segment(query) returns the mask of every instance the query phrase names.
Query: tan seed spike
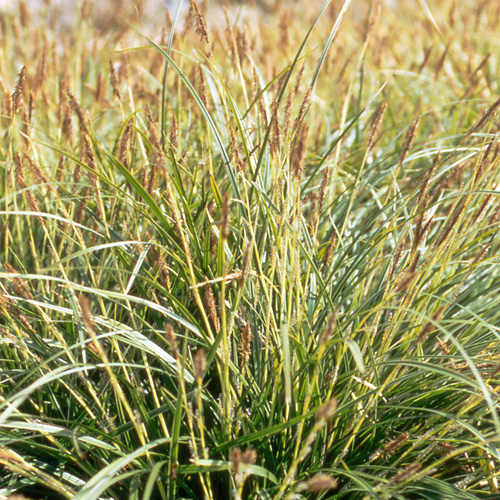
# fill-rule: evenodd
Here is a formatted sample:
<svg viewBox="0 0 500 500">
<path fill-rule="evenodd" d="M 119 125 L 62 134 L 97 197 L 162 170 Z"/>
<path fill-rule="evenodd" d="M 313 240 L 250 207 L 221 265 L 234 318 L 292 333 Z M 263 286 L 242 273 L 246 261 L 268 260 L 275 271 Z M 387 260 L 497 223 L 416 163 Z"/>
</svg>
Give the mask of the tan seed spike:
<svg viewBox="0 0 500 500">
<path fill-rule="evenodd" d="M 317 474 L 311 478 L 311 479 L 304 483 L 305 488 L 301 485 L 301 489 L 303 488 L 317 494 L 323 493 L 327 491 L 337 489 L 338 485 L 337 481 L 329 475 L 325 474 Z"/>
<path fill-rule="evenodd" d="M 241 150 L 238 143 L 235 132 L 230 123 L 229 125 L 230 134 L 231 140 L 231 152 L 236 162 L 239 171 L 242 172 L 243 170 L 244 163 L 242 159 Z"/>
<path fill-rule="evenodd" d="M 409 435 L 407 432 L 403 432 L 405 433 L 400 434 L 397 438 L 386 443 L 382 451 L 383 454 L 390 454 L 396 451 L 401 448 L 401 446 L 409 439 Z"/>
<path fill-rule="evenodd" d="M 198 383 L 201 383 L 206 369 L 206 355 L 204 349 L 199 349 L 195 354 L 193 358 L 193 363 L 195 375 Z"/>
<path fill-rule="evenodd" d="M 154 148 L 155 148 L 156 154 L 163 155 L 163 152 L 156 128 L 156 124 L 154 120 L 149 106 L 146 106 L 147 121 L 148 129 L 150 140 Z"/>
<path fill-rule="evenodd" d="M 320 186 L 319 194 L 318 207 L 318 216 L 320 216 L 323 208 L 324 202 L 326 195 L 326 190 L 328 185 L 329 177 L 329 166 L 327 165 L 323 172 L 321 185 Z"/>
<path fill-rule="evenodd" d="M 233 468 L 234 473 L 236 476 L 239 472 L 240 465 L 241 461 L 241 452 L 239 448 L 233 448 L 231 451 L 231 460 Z"/>
<path fill-rule="evenodd" d="M 17 278 L 12 278 L 15 292 L 20 296 L 28 300 L 35 300 L 29 289 L 28 282 L 22 278 L 16 277 Z M 3 265 L 8 272 L 14 274 L 19 273 L 9 262 L 4 262 Z"/>
<path fill-rule="evenodd" d="M 378 108 L 376 112 L 375 116 L 373 120 L 368 143 L 368 150 L 373 149 L 377 141 L 376 137 L 380 129 L 382 123 L 383 117 L 388 106 L 387 103 L 382 103 Z"/>
<path fill-rule="evenodd" d="M 285 110 L 285 114 L 283 128 L 283 137 L 286 142 L 286 138 L 287 139 L 290 126 L 291 116 L 291 111 L 293 103 L 294 95 L 293 91 L 288 94 L 287 104 Z"/>
<path fill-rule="evenodd" d="M 248 465 L 251 465 L 255 463 L 257 458 L 257 454 L 256 450 L 252 449 L 249 449 L 242 453 L 241 460 L 241 462 Z"/>
<path fill-rule="evenodd" d="M 328 269 L 332 263 L 334 250 L 335 250 L 336 242 L 336 235 L 335 232 L 330 240 L 327 244 L 326 250 L 325 250 L 322 262 L 323 266 L 324 269 Z"/>
<path fill-rule="evenodd" d="M 47 69 L 46 70 L 47 64 L 47 50 L 45 46 L 42 51 L 42 55 L 40 60 L 35 78 L 34 87 L 35 92 L 40 89 L 43 85 L 45 81 Z"/>
<path fill-rule="evenodd" d="M 337 401 L 334 397 L 324 404 L 317 410 L 316 415 L 316 421 L 324 421 L 328 420 L 333 417 L 337 409 Z"/>
<path fill-rule="evenodd" d="M 94 329 L 90 307 L 90 303 L 88 299 L 85 295 L 81 294 L 78 298 L 82 314 L 82 318 L 85 325 L 90 331 Z"/>
<path fill-rule="evenodd" d="M 110 59 L 109 61 L 110 75 L 110 82 L 113 92 L 113 93 L 119 101 L 121 101 L 121 97 L 119 88 L 119 84 L 117 74 L 113 63 Z"/>
<path fill-rule="evenodd" d="M 424 55 L 423 60 L 419 67 L 417 71 L 417 73 L 421 73 L 427 64 L 434 47 L 431 45 L 424 50 Z"/>
<path fill-rule="evenodd" d="M 97 80 L 94 94 L 94 98 L 96 103 L 100 103 L 103 97 L 103 90 L 104 86 L 102 72 L 99 72 L 97 76 Z"/>
<path fill-rule="evenodd" d="M 295 87 L 293 91 L 293 95 L 295 96 L 299 92 L 302 79 L 305 69 L 305 64 L 303 64 L 300 69 L 297 77 Z"/>
<path fill-rule="evenodd" d="M 129 56 L 126 52 L 122 54 L 121 59 L 121 63 L 119 68 L 118 77 L 119 81 L 122 82 L 128 83 L 129 79 Z"/>
<path fill-rule="evenodd" d="M 301 180 L 304 166 L 305 153 L 306 153 L 308 141 L 309 128 L 305 123 L 300 129 L 300 131 L 296 140 L 294 149 L 292 153 L 292 158 L 291 158 L 294 177 L 296 179 L 299 181 Z"/>
<path fill-rule="evenodd" d="M 16 153 L 15 159 L 16 161 L 16 167 L 15 171 L 16 177 L 16 181 L 19 187 L 23 190 L 23 194 L 30 208 L 35 212 L 40 212 L 40 208 L 37 201 L 32 192 L 27 186 L 25 178 L 24 165 L 23 159 L 19 153 Z M 43 226 L 44 224 L 43 218 L 37 215 L 37 218 Z"/>
<path fill-rule="evenodd" d="M 262 98 L 262 94 L 259 98 L 259 111 L 261 118 L 263 122 L 263 127 L 265 130 L 268 126 L 268 118 L 265 106 L 263 96 Z"/>
<path fill-rule="evenodd" d="M 272 129 L 271 144 L 274 151 L 276 157 L 279 157 L 281 150 L 281 146 L 282 146 L 281 142 L 282 136 L 278 113 L 278 105 L 275 99 L 272 104 Z"/>
<path fill-rule="evenodd" d="M 62 138 L 68 141 L 72 150 L 74 149 L 74 139 L 72 123 L 72 109 L 69 103 L 66 107 L 61 128 L 61 134 Z"/>
<path fill-rule="evenodd" d="M 127 157 L 129 152 L 131 151 L 132 145 L 133 133 L 134 123 L 133 118 L 128 120 L 121 138 L 119 152 L 119 160 L 124 166 L 128 166 L 128 161 Z"/>
<path fill-rule="evenodd" d="M 75 217 L 74 219 L 76 223 L 81 223 L 87 206 L 90 193 L 90 189 L 89 186 L 85 186 L 80 197 L 80 203 L 79 203 L 75 213 Z"/>
<path fill-rule="evenodd" d="M 203 17 L 196 3 L 192 0 L 191 3 L 193 9 L 195 20 L 195 32 L 199 35 L 201 40 L 206 44 L 211 59 L 213 59 L 213 55 L 211 46 L 208 35 L 208 31 L 207 26 Z"/>
<path fill-rule="evenodd" d="M 229 196 L 227 192 L 224 194 L 223 201 L 221 218 L 220 227 L 220 233 L 221 237 L 224 241 L 228 238 L 229 234 L 230 202 Z"/>
<path fill-rule="evenodd" d="M 444 65 L 449 50 L 450 44 L 449 42 L 437 64 L 435 71 L 435 79 L 437 79 Z"/>
<path fill-rule="evenodd" d="M 50 184 L 49 180 L 45 174 L 38 165 L 33 160 L 27 153 L 24 153 L 24 158 L 28 161 L 31 168 L 34 173 L 39 180 L 41 182 L 47 184 L 50 190 L 53 190 L 53 188 Z"/>
<path fill-rule="evenodd" d="M 413 123 L 409 129 L 406 136 L 406 140 L 401 154 L 398 166 L 398 170 L 400 170 L 407 155 L 413 143 L 416 133 L 420 118 L 419 116 Z"/>
<path fill-rule="evenodd" d="M 206 284 L 204 287 L 204 292 L 205 303 L 207 307 L 209 316 L 215 328 L 216 332 L 219 332 L 220 328 L 220 323 L 217 311 L 215 300 L 210 284 Z M 207 282 L 209 280 L 206 278 Z"/>
<path fill-rule="evenodd" d="M 239 56 L 240 62 L 244 60 L 246 55 L 252 56 L 252 45 L 249 34 L 247 26 L 245 25 L 242 30 L 238 30 L 237 35 L 237 40 Z"/>
<path fill-rule="evenodd" d="M 226 7 L 227 6 L 223 6 L 224 13 L 226 21 L 226 35 L 228 43 L 231 49 L 231 53 L 233 61 L 233 65 L 236 67 L 240 66 L 240 62 L 239 53 L 236 40 L 234 34 L 231 23 L 229 19 L 228 13 Z"/>
<path fill-rule="evenodd" d="M 16 83 L 14 91 L 11 97 L 11 106 L 12 116 L 14 116 L 17 112 L 21 101 L 23 97 L 24 90 L 26 79 L 26 69 L 24 65 L 18 75 L 18 79 Z"/>
<path fill-rule="evenodd" d="M 417 463 L 412 463 L 398 473 L 390 479 L 389 484 L 395 484 L 400 483 L 406 481 L 414 476 L 422 468 L 421 464 Z"/>
<path fill-rule="evenodd" d="M 326 344 L 331 337 L 335 328 L 336 322 L 336 316 L 335 312 L 329 316 L 327 324 L 320 338 L 320 343 L 324 345 L 325 344 Z"/>
<path fill-rule="evenodd" d="M 25 28 L 29 27 L 32 23 L 30 12 L 26 3 L 25 0 L 20 0 L 19 5 L 19 16 L 20 22 L 22 27 Z"/>
<path fill-rule="evenodd" d="M 84 134 L 88 134 L 88 130 L 86 124 L 86 120 L 84 112 L 77 100 L 75 96 L 73 95 L 69 89 L 65 87 L 65 90 L 69 100 L 71 106 L 78 119 L 80 131 Z"/>
<path fill-rule="evenodd" d="M 300 108 L 299 113 L 294 123 L 294 125 L 292 135 L 295 135 L 298 129 L 304 118 L 308 108 L 312 92 L 312 87 L 309 87 L 307 92 L 304 98 Z"/>
<path fill-rule="evenodd" d="M 178 143 L 178 126 L 176 116 L 174 112 L 172 115 L 171 125 L 170 138 L 170 142 L 171 146 L 175 153 L 177 151 Z"/>
<path fill-rule="evenodd" d="M 205 78 L 201 63 L 198 66 L 198 72 L 200 84 L 200 96 L 204 106 L 205 106 L 206 109 L 208 106 L 208 100 L 207 96 Z"/>
<path fill-rule="evenodd" d="M 499 98 L 489 107 L 483 116 L 467 133 L 465 137 L 466 138 L 473 134 L 483 126 L 491 116 L 495 113 L 497 109 L 500 104 L 500 98 Z"/>
<path fill-rule="evenodd" d="M 165 336 L 167 341 L 170 345 L 174 354 L 174 358 L 178 361 L 179 357 L 177 342 L 173 327 L 170 323 L 167 323 L 165 329 Z"/>
<path fill-rule="evenodd" d="M 252 333 L 250 323 L 247 321 L 245 324 L 242 336 L 241 361 L 241 369 L 243 373 L 244 371 L 251 353 Z"/>
<path fill-rule="evenodd" d="M 10 92 L 7 86 L 1 77 L 0 78 L 0 87 L 4 93 L 3 102 L 2 102 L 4 110 L 4 114 L 7 116 L 11 116 L 12 114 L 12 100 L 10 94 Z"/>
</svg>

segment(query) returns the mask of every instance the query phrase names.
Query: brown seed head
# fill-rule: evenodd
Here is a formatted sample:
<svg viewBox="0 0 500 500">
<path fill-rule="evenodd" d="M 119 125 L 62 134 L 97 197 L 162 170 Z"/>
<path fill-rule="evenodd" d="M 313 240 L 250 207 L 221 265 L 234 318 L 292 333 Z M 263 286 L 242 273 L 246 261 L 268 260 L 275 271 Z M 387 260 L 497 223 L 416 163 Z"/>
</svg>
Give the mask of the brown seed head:
<svg viewBox="0 0 500 500">
<path fill-rule="evenodd" d="M 236 476 L 239 472 L 240 465 L 241 461 L 241 452 L 239 448 L 233 448 L 231 451 L 230 461 L 231 460 L 233 467 L 234 473 Z"/>
<path fill-rule="evenodd" d="M 382 103 L 378 108 L 373 119 L 371 128 L 370 135 L 368 142 L 368 149 L 371 150 L 375 145 L 377 141 L 376 137 L 380 129 L 382 123 L 383 117 L 388 106 L 387 103 Z"/>
<path fill-rule="evenodd" d="M 16 180 L 19 187 L 24 190 L 23 195 L 31 209 L 35 212 L 41 212 L 38 202 L 33 194 L 32 190 L 28 189 L 25 178 L 24 165 L 24 160 L 19 153 L 16 153 L 16 167 L 15 171 L 16 175 Z M 40 216 L 36 216 L 42 226 L 45 224 L 43 218 Z"/>
<path fill-rule="evenodd" d="M 19 277 L 15 277 L 17 278 L 12 278 L 13 280 L 14 289 L 17 294 L 25 299 L 29 300 L 33 300 L 34 298 L 29 288 L 27 281 Z M 4 266 L 9 273 L 18 273 L 11 264 L 7 262 L 4 262 Z"/>
<path fill-rule="evenodd" d="M 293 92 L 294 97 L 299 92 L 302 79 L 305 69 L 305 64 L 303 64 L 300 69 L 296 79 L 296 83 Z"/>
<path fill-rule="evenodd" d="M 195 375 L 198 383 L 201 383 L 204 374 L 206 369 L 206 357 L 204 349 L 199 349 L 195 354 L 193 358 L 193 362 Z"/>
<path fill-rule="evenodd" d="M 291 161 L 294 178 L 300 181 L 302 177 L 303 172 L 305 155 L 307 148 L 308 142 L 309 128 L 305 123 L 300 127 L 300 131 L 296 140 L 292 153 Z"/>
<path fill-rule="evenodd" d="M 251 42 L 247 26 L 245 25 L 242 30 L 237 30 L 237 40 L 238 50 L 240 62 L 244 60 L 246 55 L 252 56 L 252 42 Z"/>
<path fill-rule="evenodd" d="M 173 327 L 170 323 L 167 323 L 165 329 L 165 336 L 167 341 L 170 345 L 174 354 L 174 357 L 177 361 L 179 357 L 178 348 L 176 338 Z"/>
<path fill-rule="evenodd" d="M 24 159 L 28 161 L 30 167 L 35 175 L 39 180 L 41 182 L 48 184 L 50 190 L 53 186 L 50 186 L 49 180 L 45 174 L 39 166 L 33 160 L 27 153 L 24 153 Z"/>
<path fill-rule="evenodd" d="M 120 102 L 121 100 L 121 96 L 120 94 L 118 78 L 116 72 L 113 62 L 109 59 L 110 77 L 110 82 L 113 92 L 113 93 L 117 98 Z"/>
<path fill-rule="evenodd" d="M 72 123 L 72 109 L 70 104 L 67 103 L 61 127 L 61 136 L 69 142 L 71 149 L 74 149 L 74 139 Z"/>
<path fill-rule="evenodd" d="M 304 118 L 308 108 L 312 92 L 312 87 L 309 87 L 303 100 L 301 106 L 299 110 L 299 113 L 294 123 L 294 125 L 292 135 L 295 135 L 298 129 Z"/>
<path fill-rule="evenodd" d="M 134 122 L 133 117 L 127 121 L 120 141 L 119 154 L 119 160 L 123 165 L 128 166 L 128 153 L 131 151 L 133 135 L 134 126 Z"/>
<path fill-rule="evenodd" d="M 220 227 L 220 233 L 221 237 L 224 241 L 228 238 L 229 234 L 229 229 L 230 207 L 230 200 L 227 192 L 224 194 L 223 201 L 221 218 Z"/>
<path fill-rule="evenodd" d="M 208 31 L 207 26 L 203 17 L 196 3 L 192 0 L 191 3 L 195 20 L 195 30 L 198 35 L 202 41 L 206 44 L 210 57 L 213 58 L 212 50 L 208 35 Z"/>
<path fill-rule="evenodd" d="M 90 307 L 90 303 L 88 299 L 85 295 L 81 294 L 78 298 L 82 314 L 82 318 L 84 323 L 88 329 L 93 330 L 94 328 Z"/>
<path fill-rule="evenodd" d="M 178 142 L 178 126 L 176 116 L 174 112 L 172 115 L 171 125 L 170 138 L 170 142 L 171 146 L 175 153 L 176 150 L 177 152 Z"/>
<path fill-rule="evenodd" d="M 332 398 L 318 409 L 316 413 L 316 421 L 324 421 L 328 420 L 333 417 L 337 409 L 337 400 L 334 398 Z"/>
<path fill-rule="evenodd" d="M 75 222 L 80 223 L 83 219 L 84 214 L 88 203 L 90 192 L 90 188 L 89 186 L 85 186 L 80 197 L 80 202 L 77 207 L 75 214 L 75 219 L 74 217 Z"/>
<path fill-rule="evenodd" d="M 14 116 L 17 112 L 21 101 L 23 97 L 25 84 L 26 80 L 26 69 L 24 65 L 18 75 L 18 79 L 16 83 L 14 91 L 11 97 L 11 104 L 12 116 Z"/>
<path fill-rule="evenodd" d="M 218 332 L 220 328 L 220 324 L 218 316 L 217 311 L 215 300 L 212 290 L 209 283 L 204 285 L 204 291 L 205 301 L 211 321 L 217 332 Z M 209 280 L 205 277 L 207 282 Z"/>
<path fill-rule="evenodd" d="M 398 166 L 398 171 L 402 166 L 404 161 L 413 143 L 416 133 L 420 118 L 419 116 L 413 123 L 409 129 L 406 135 L 406 140 L 401 154 Z"/>
<path fill-rule="evenodd" d="M 304 483 L 301 483 L 298 488 L 299 491 L 307 490 L 313 493 L 318 494 L 323 493 L 327 491 L 337 489 L 338 483 L 333 477 L 327 474 L 317 474 Z"/>
<path fill-rule="evenodd" d="M 249 449 L 244 452 L 243 453 L 241 457 L 241 462 L 247 465 L 251 465 L 255 463 L 258 455 L 257 454 L 256 450 L 252 449 Z"/>
<path fill-rule="evenodd" d="M 289 131 L 291 119 L 291 112 L 293 104 L 294 96 L 295 96 L 292 90 L 288 95 L 287 104 L 285 110 L 284 122 L 283 127 L 283 137 L 286 142 L 286 138 L 287 139 Z"/>
<path fill-rule="evenodd" d="M 22 28 L 26 28 L 32 24 L 32 20 L 31 18 L 30 11 L 25 1 L 26 0 L 20 0 L 19 5 L 18 3 L 19 9 L 19 17 Z"/>
<path fill-rule="evenodd" d="M 200 86 L 200 95 L 203 105 L 204 105 L 206 109 L 208 105 L 208 100 L 207 96 L 205 78 L 203 70 L 201 64 L 199 64 L 198 67 L 198 71 Z"/>
<path fill-rule="evenodd" d="M 275 99 L 272 104 L 272 133 L 271 140 L 276 157 L 279 156 L 281 149 L 282 144 L 281 143 L 282 136 L 278 113 L 278 105 Z"/>
<path fill-rule="evenodd" d="M 241 151 L 240 147 L 237 140 L 235 132 L 232 126 L 229 124 L 230 135 L 231 139 L 231 153 L 235 159 L 238 170 L 242 172 L 244 167 L 244 163 L 242 158 Z"/>
<path fill-rule="evenodd" d="M 405 432 L 401 434 L 397 437 L 397 438 L 386 443 L 382 451 L 383 454 L 390 454 L 396 451 L 401 448 L 401 447 L 409 438 L 409 433 Z"/>
<path fill-rule="evenodd" d="M 320 343 L 322 344 L 326 344 L 331 337 L 336 325 L 336 315 L 334 311 L 329 317 L 328 320 L 327 324 L 320 338 Z"/>
<path fill-rule="evenodd" d="M 484 114 L 482 118 L 467 132 L 466 137 L 467 138 L 481 128 L 488 120 L 492 115 L 496 114 L 496 109 L 497 111 L 498 106 L 500 106 L 500 98 L 499 98 L 490 106 Z"/>
<path fill-rule="evenodd" d="M 123 83 L 123 81 L 127 83 L 129 80 L 129 56 L 126 52 L 122 54 L 121 59 L 121 63 L 119 69 L 118 76 L 118 80 Z"/>
<path fill-rule="evenodd" d="M 223 7 L 226 23 L 226 37 L 229 45 L 231 49 L 231 53 L 233 64 L 236 67 L 240 66 L 240 62 L 238 49 L 237 44 L 227 10 L 225 5 Z"/>
<path fill-rule="evenodd" d="M 390 479 L 389 484 L 395 484 L 400 483 L 412 478 L 422 467 L 420 463 L 416 462 L 409 465 L 402 470 L 396 474 Z"/>
<path fill-rule="evenodd" d="M 245 368 L 247 364 L 251 351 L 250 349 L 252 340 L 252 333 L 249 320 L 247 321 L 244 327 L 242 336 L 241 361 L 241 365 L 242 373 Z"/>
<path fill-rule="evenodd" d="M 69 99 L 70 104 L 78 119 L 80 131 L 84 134 L 88 134 L 87 126 L 86 125 L 86 120 L 84 112 L 77 100 L 75 96 L 72 94 L 70 90 L 65 87 L 66 93 Z"/>
</svg>

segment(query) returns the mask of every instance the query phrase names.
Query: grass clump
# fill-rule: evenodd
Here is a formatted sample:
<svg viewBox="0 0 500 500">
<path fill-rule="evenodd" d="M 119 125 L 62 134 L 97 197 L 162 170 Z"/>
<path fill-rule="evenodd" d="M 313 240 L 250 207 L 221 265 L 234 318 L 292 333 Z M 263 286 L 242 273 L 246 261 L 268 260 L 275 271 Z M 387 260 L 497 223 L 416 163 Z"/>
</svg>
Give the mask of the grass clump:
<svg viewBox="0 0 500 500">
<path fill-rule="evenodd" d="M 204 2 L 187 4 L 146 28 L 137 28 L 146 14 L 145 3 L 104 16 L 88 1 L 70 25 L 60 25 L 49 1 L 34 14 L 24 5 L 0 16 L 1 117 L 0 160 L 1 203 L 0 338 L 0 495 L 9 498 L 141 499 L 458 498 L 497 498 L 500 424 L 498 414 L 499 348 L 498 185 L 498 49 L 487 34 L 498 25 L 500 10 L 495 2 L 440 2 L 430 10 L 426 2 L 409 6 L 354 1 L 319 5 L 259 2 L 221 7 Z"/>
</svg>

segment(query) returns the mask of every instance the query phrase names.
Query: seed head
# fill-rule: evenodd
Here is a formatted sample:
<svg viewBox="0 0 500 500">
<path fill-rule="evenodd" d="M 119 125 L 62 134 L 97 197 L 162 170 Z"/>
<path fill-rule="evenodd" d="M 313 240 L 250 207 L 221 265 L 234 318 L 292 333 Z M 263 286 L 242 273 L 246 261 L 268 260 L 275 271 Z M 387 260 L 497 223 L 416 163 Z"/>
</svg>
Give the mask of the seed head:
<svg viewBox="0 0 500 500">
<path fill-rule="evenodd" d="M 248 320 L 245 324 L 242 335 L 241 361 L 241 365 L 242 373 L 245 368 L 247 364 L 250 354 L 250 348 L 252 340 L 252 333 L 250 323 Z"/>
<path fill-rule="evenodd" d="M 215 328 L 218 333 L 220 326 L 220 322 L 218 317 L 217 310 L 213 293 L 209 283 L 204 285 L 205 295 L 205 301 L 211 321 Z M 208 281 L 208 279 L 205 280 Z"/>
<path fill-rule="evenodd" d="M 394 476 L 390 479 L 389 484 L 393 484 L 400 483 L 406 481 L 414 476 L 422 467 L 420 463 L 416 462 L 409 465 L 399 472 Z"/>
<path fill-rule="evenodd" d="M 198 383 L 201 383 L 204 374 L 206 369 L 206 357 L 204 349 L 199 349 L 195 354 L 193 358 L 194 370 L 196 378 Z"/>
<path fill-rule="evenodd" d="M 12 116 L 16 114 L 18 110 L 21 100 L 23 96 L 26 79 L 26 69 L 24 65 L 18 75 L 18 79 L 16 83 L 14 91 L 11 97 L 11 106 Z"/>
<path fill-rule="evenodd" d="M 90 304 L 88 299 L 85 295 L 81 294 L 78 298 L 82 314 L 82 318 L 84 323 L 89 330 L 93 330 L 94 326 L 93 325 L 91 312 L 90 308 Z"/>
<path fill-rule="evenodd" d="M 304 483 L 300 483 L 297 489 L 298 491 L 302 491 L 307 490 L 313 493 L 318 494 L 323 493 L 327 491 L 337 489 L 338 483 L 333 477 L 327 474 L 317 474 Z"/>
<path fill-rule="evenodd" d="M 109 59 L 110 77 L 110 82 L 113 92 L 113 93 L 117 98 L 120 102 L 121 100 L 121 96 L 120 94 L 118 78 L 116 72 L 113 62 Z"/>
<path fill-rule="evenodd" d="M 170 323 L 167 323 L 165 329 L 165 336 L 173 351 L 175 360 L 178 360 L 178 348 L 176 338 L 173 327 Z"/>
<path fill-rule="evenodd" d="M 293 134 L 294 136 L 298 129 L 304 118 L 308 108 L 312 92 L 312 87 L 309 87 L 303 100 L 300 108 L 299 113 L 294 123 L 293 131 L 292 136 Z"/>
<path fill-rule="evenodd" d="M 229 234 L 229 217 L 230 215 L 229 196 L 227 192 L 224 195 L 223 202 L 221 218 L 220 227 L 220 233 L 221 237 L 224 241 L 228 238 Z"/>
<path fill-rule="evenodd" d="M 337 400 L 334 398 L 332 398 L 317 410 L 316 415 L 316 421 L 324 421 L 328 420 L 333 417 L 337 409 Z"/>
</svg>

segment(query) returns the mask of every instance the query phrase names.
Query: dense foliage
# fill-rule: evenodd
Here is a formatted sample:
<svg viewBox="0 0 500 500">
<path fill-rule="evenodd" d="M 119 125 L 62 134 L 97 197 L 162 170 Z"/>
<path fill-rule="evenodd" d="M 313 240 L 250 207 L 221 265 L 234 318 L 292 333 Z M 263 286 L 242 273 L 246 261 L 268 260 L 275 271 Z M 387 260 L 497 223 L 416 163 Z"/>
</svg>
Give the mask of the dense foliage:
<svg viewBox="0 0 500 500">
<path fill-rule="evenodd" d="M 0 204 L 0 498 L 93 499 L 453 499 L 498 498 L 500 345 L 498 210 L 499 155 L 498 124 L 500 3 L 492 1 L 388 2 L 259 2 L 242 4 L 186 3 L 156 16 L 144 6 L 110 1 L 111 9 L 85 1 L 73 21 L 61 23 L 49 1 L 35 13 L 22 2 L 12 12 L 0 14 Z"/>
</svg>

